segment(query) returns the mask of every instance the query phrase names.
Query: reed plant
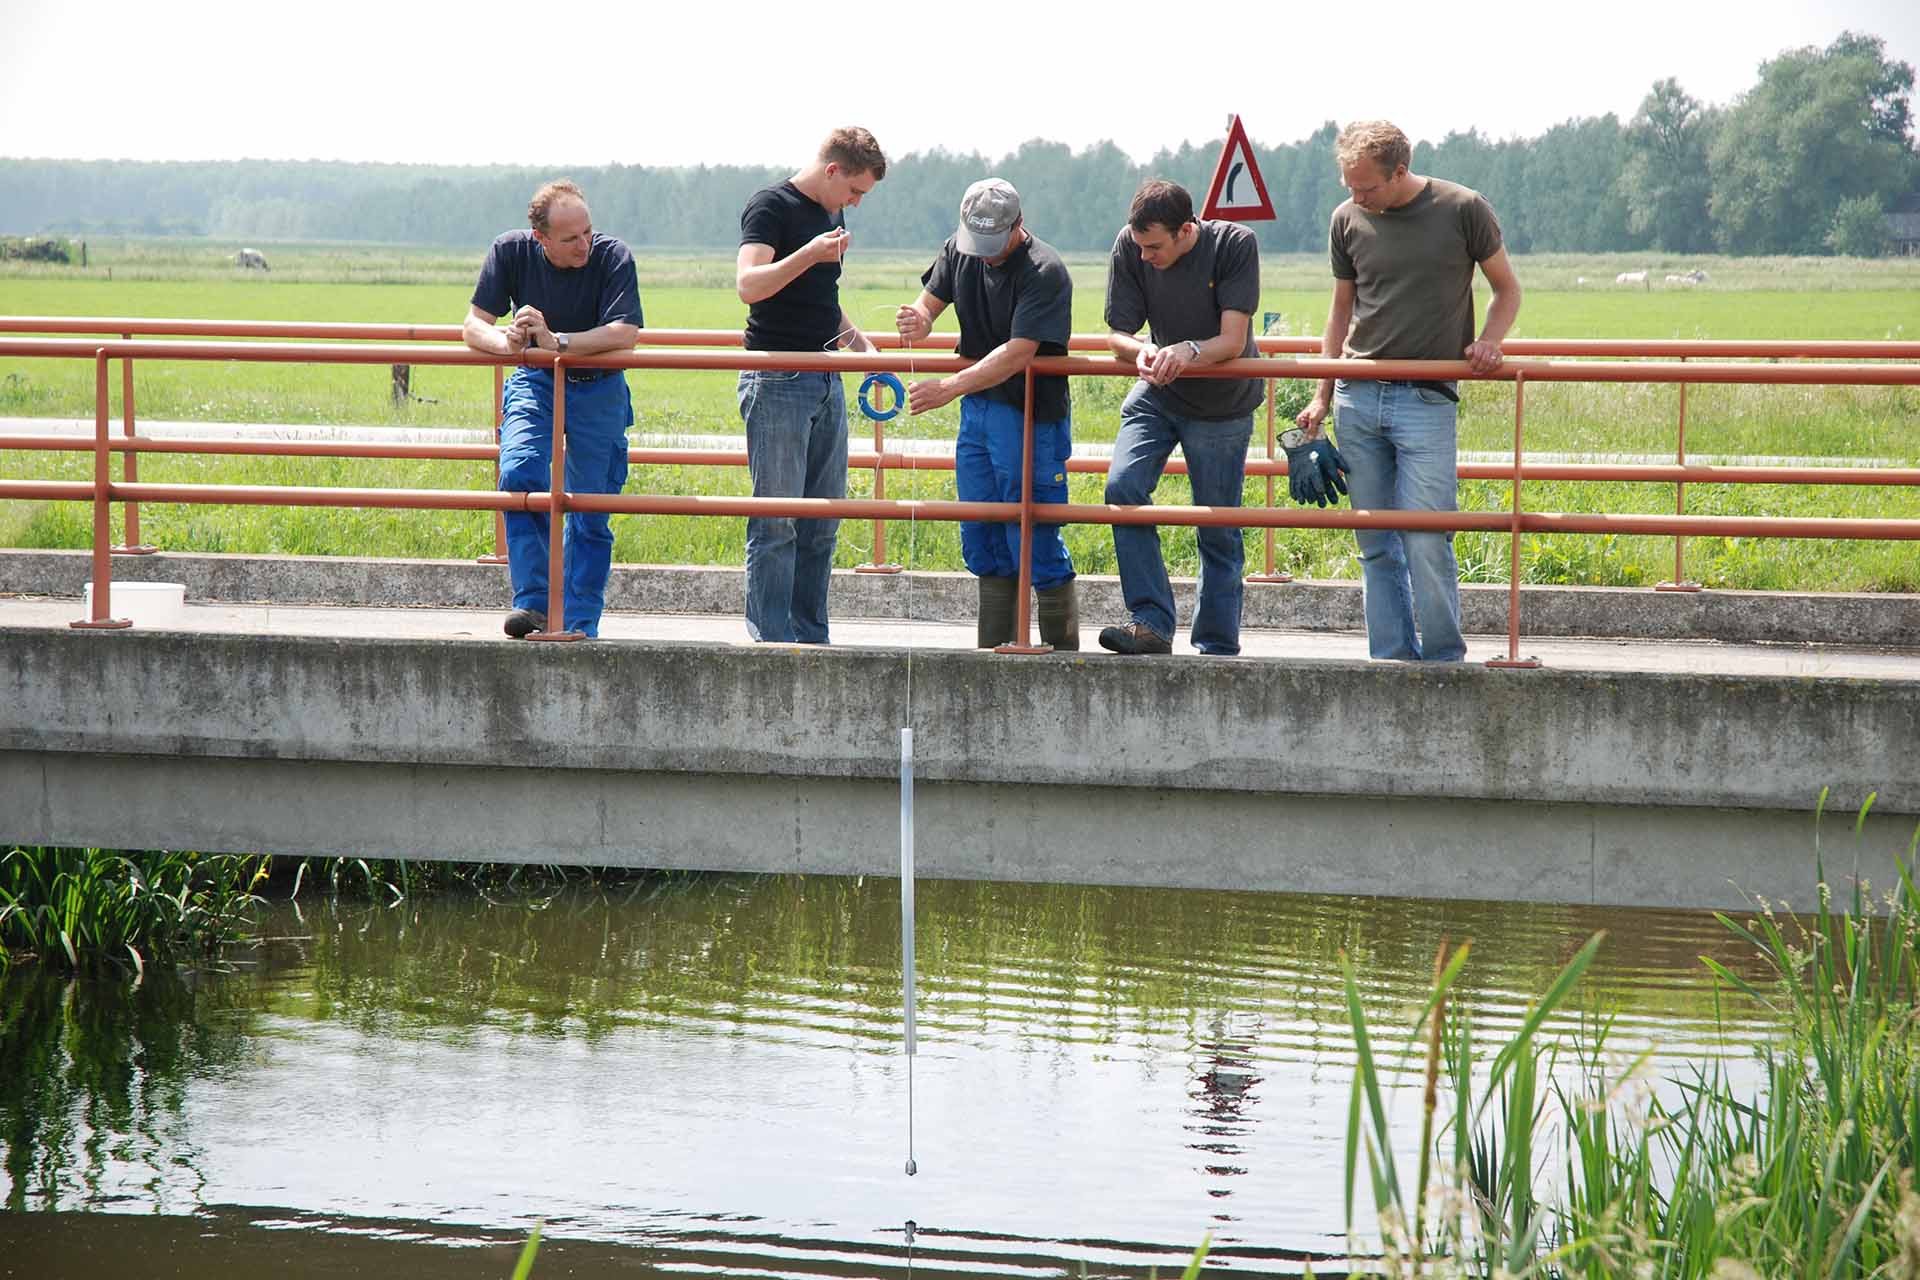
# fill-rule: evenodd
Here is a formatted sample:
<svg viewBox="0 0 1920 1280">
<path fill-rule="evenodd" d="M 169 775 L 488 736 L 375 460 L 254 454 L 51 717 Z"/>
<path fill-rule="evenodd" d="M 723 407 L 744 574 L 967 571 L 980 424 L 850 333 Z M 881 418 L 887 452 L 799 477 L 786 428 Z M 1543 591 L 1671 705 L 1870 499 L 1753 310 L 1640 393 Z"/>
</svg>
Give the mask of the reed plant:
<svg viewBox="0 0 1920 1280">
<path fill-rule="evenodd" d="M 1920 1159 L 1920 899 L 1909 871 L 1920 837 L 1917 831 L 1890 892 L 1879 899 L 1857 878 L 1849 901 L 1836 909 L 1818 850 L 1819 906 L 1810 918 L 1791 916 L 1762 901 L 1742 917 L 1717 917 L 1775 973 L 1772 983 L 1756 984 L 1703 957 L 1730 996 L 1760 1002 L 1780 1016 L 1784 1035 L 1758 1050 L 1758 1082 L 1743 1085 L 1723 1061 L 1698 1064 L 1686 1079 L 1649 1080 L 1646 1053 L 1625 1062 L 1608 1050 L 1609 1021 L 1596 1017 L 1572 1046 L 1539 1037 L 1546 1016 L 1572 998 L 1604 935 L 1594 934 L 1531 1007 L 1517 1030 L 1496 1047 L 1476 1044 L 1470 1019 L 1447 1000 L 1471 947 L 1441 948 L 1433 987 L 1400 1059 L 1425 1046 L 1418 1175 L 1404 1181 L 1396 1164 L 1384 1080 L 1352 961 L 1344 962 L 1348 1009 L 1359 1055 L 1349 1123 L 1347 1221 L 1360 1275 L 1522 1277 L 1851 1277 L 1920 1275 L 1920 1202 L 1913 1176 Z M 1362 1178 L 1372 1198 L 1372 1232 L 1359 1231 L 1353 1189 Z M 1855 822 L 1856 841 L 1872 800 L 1870 796 Z"/>
<path fill-rule="evenodd" d="M 165 851 L 128 853 L 97 848 L 14 847 L 0 859 L 0 965 L 36 959 L 78 971 L 127 964 L 142 974 L 148 961 L 211 953 L 240 936 L 258 899 L 253 892 L 266 876 L 267 858 Z"/>
</svg>

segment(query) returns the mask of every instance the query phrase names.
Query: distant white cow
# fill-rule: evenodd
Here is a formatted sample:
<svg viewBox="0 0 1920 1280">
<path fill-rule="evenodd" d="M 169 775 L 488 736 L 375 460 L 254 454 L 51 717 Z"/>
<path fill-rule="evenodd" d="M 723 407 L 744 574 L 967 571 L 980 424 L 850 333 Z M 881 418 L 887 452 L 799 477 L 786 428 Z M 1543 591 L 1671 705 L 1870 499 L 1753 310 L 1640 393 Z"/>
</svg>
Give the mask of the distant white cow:
<svg viewBox="0 0 1920 1280">
<path fill-rule="evenodd" d="M 270 272 L 270 268 L 264 254 L 252 248 L 242 248 L 235 256 L 235 266 L 245 269 L 256 269 Z"/>
<path fill-rule="evenodd" d="M 1621 272 L 1616 277 L 1615 284 L 1620 285 L 1639 284 L 1645 286 L 1648 281 L 1650 273 L 1646 270 L 1629 272 Z"/>
</svg>

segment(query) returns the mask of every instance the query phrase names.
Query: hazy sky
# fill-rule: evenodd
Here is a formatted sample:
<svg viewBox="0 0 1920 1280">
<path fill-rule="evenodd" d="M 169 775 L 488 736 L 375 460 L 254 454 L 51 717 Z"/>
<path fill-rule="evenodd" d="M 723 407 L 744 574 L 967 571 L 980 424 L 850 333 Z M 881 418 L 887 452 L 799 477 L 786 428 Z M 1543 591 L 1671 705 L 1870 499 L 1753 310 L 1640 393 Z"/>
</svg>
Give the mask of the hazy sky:
<svg viewBox="0 0 1920 1280">
<path fill-rule="evenodd" d="M 1624 0 L 1492 5 L 1418 3 L 1056 4 L 769 4 L 758 0 L 657 4 L 420 4 L 339 0 L 320 5 L 0 1 L 0 156 L 152 159 L 267 158 L 557 165 L 802 162 L 833 123 L 864 123 L 892 156 L 937 147 L 999 155 L 1036 136 L 1082 146 L 1110 138 L 1138 160 L 1185 140 L 1214 143 L 1235 110 L 1263 145 L 1298 140 L 1326 120 L 1391 117 L 1418 140 L 1474 126 L 1493 136 L 1533 135 L 1572 115 L 1631 114 L 1654 80 L 1673 75 L 1695 97 L 1722 103 L 1753 84 L 1758 63 L 1790 46 L 1827 43 L 1848 27 L 1883 36 L 1893 57 L 1920 65 L 1920 0 Z"/>
</svg>

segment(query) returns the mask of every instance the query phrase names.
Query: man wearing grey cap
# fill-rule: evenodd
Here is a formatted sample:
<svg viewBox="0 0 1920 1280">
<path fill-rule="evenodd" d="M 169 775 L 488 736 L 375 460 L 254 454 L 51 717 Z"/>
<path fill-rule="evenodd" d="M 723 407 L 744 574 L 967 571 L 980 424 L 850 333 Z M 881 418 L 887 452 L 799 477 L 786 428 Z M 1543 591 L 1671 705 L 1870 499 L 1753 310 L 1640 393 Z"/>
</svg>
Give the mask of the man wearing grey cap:
<svg viewBox="0 0 1920 1280">
<path fill-rule="evenodd" d="M 1071 331 L 1072 281 L 1057 252 L 1025 229 L 1018 192 L 1006 181 L 991 177 L 970 185 L 961 202 L 959 227 L 922 278 L 924 288 L 916 302 L 898 308 L 896 323 L 903 340 L 913 344 L 925 338 L 946 306 L 954 305 L 960 328 L 957 353 L 977 363 L 949 377 L 915 382 L 909 389 L 909 413 L 919 415 L 961 398 L 961 416 L 956 445 L 956 491 L 960 501 L 1020 502 L 1023 481 L 1026 370 L 1036 356 L 1065 355 Z M 1013 641 L 1021 537 L 1019 523 L 961 522 L 963 562 L 979 578 L 978 646 L 990 647 Z M 1056 649 L 1079 649 L 1079 637 L 1073 566 L 1056 524 L 1033 527 L 1031 567 L 1042 640 Z M 1044 504 L 1067 502 L 1067 460 L 1071 453 L 1068 378 L 1043 374 L 1033 379 L 1033 499 Z"/>
</svg>

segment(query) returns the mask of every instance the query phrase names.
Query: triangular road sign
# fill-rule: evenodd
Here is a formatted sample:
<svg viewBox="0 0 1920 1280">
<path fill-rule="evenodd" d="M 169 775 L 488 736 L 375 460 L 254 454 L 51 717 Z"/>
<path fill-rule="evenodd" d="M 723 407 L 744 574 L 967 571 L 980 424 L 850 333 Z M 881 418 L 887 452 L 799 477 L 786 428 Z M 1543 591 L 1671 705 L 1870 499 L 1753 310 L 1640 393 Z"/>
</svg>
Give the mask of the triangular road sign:
<svg viewBox="0 0 1920 1280">
<path fill-rule="evenodd" d="M 1202 218 L 1241 221 L 1272 220 L 1277 216 L 1258 168 L 1240 117 L 1236 114 L 1231 121 L 1226 143 L 1215 170 L 1202 214 Z"/>
</svg>

